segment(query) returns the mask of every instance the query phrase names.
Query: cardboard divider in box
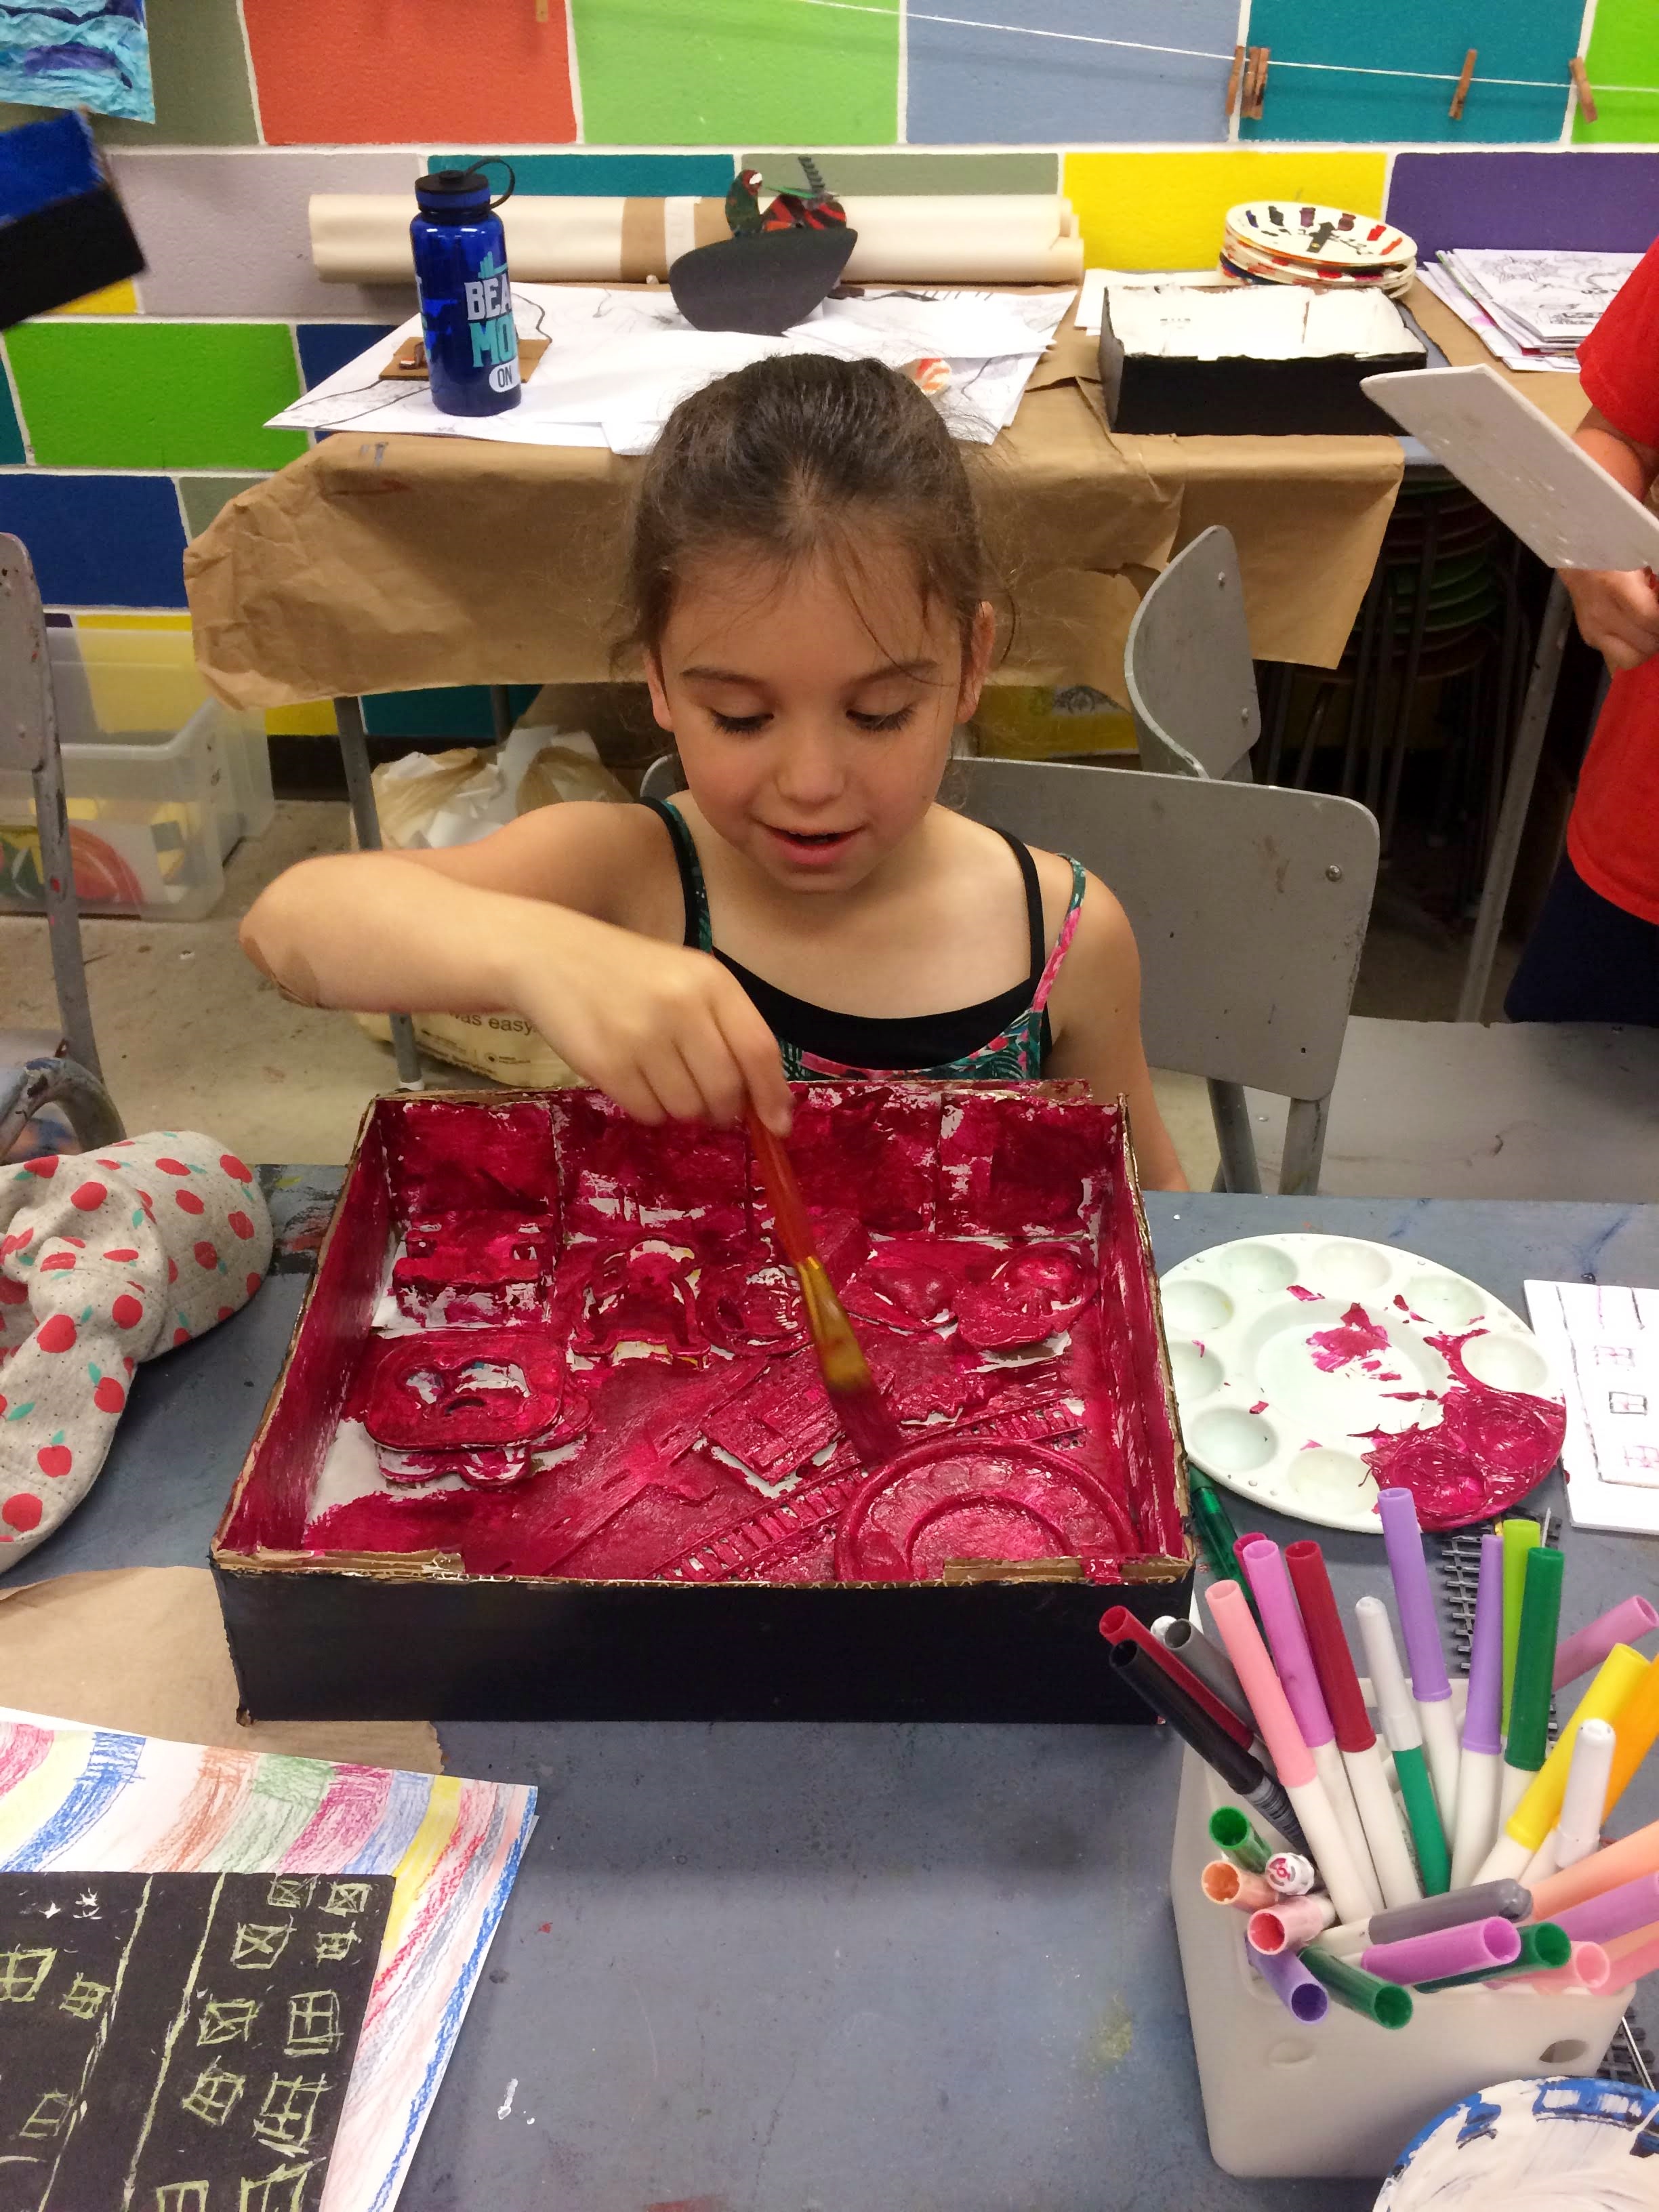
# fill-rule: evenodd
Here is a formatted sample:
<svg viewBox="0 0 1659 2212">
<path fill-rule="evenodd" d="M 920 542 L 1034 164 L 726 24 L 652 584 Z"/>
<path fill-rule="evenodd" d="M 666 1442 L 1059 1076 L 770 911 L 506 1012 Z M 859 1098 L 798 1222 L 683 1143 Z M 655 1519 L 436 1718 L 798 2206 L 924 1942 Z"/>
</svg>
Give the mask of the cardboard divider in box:
<svg viewBox="0 0 1659 2212">
<path fill-rule="evenodd" d="M 1097 1104 L 1077 1085 L 980 1086 L 877 1082 L 798 1085 L 791 1149 L 822 1248 L 907 1449 L 866 1469 L 838 1431 L 744 1133 L 677 1123 L 645 1129 L 592 1091 L 381 1097 L 369 1109 L 283 1371 L 215 1540 L 212 1555 L 244 1705 L 257 1717 L 1140 1720 L 1115 1684 L 1097 1623 L 1112 1602 L 1146 1617 L 1182 1607 L 1190 1587 L 1185 1478 L 1150 1254 L 1122 1104 Z"/>
</svg>

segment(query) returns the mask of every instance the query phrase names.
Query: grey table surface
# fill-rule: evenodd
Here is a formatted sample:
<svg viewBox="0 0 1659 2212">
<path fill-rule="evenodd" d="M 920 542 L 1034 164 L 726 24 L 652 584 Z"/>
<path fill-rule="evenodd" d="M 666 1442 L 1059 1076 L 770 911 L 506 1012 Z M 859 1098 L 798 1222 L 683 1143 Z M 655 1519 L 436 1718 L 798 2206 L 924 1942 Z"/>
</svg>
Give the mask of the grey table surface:
<svg viewBox="0 0 1659 2212">
<path fill-rule="evenodd" d="M 544 2205 L 570 2212 L 1358 2212 L 1375 2200 L 1370 2182 L 1237 2180 L 1209 2158 L 1166 1887 L 1180 1748 L 1163 1729 L 787 1725 L 474 1725 L 441 1730 L 451 1771 L 538 1785 L 541 1820 L 401 2201 L 407 2212 Z M 198 1563 L 281 1361 L 305 1283 L 277 1273 L 243 1315 L 143 1371 L 104 1474 L 81 1510 L 27 1562 L 30 1578 L 122 1565 Z M 1520 1309 L 1526 1276 L 1659 1286 L 1659 1206 L 1152 1195 L 1147 1208 L 1160 1267 L 1236 1236 L 1301 1228 L 1377 1238 L 1457 1267 Z M 1635 1590 L 1659 1601 L 1659 1541 L 1566 1529 L 1566 1619 L 1578 1622 Z M 1379 1541 L 1326 1531 L 1327 1553 L 1344 1601 L 1381 1582 Z M 1613 1824 L 1620 1832 L 1659 1816 L 1659 1774 L 1633 1785 Z M 1237 1518 L 1285 1538 L 1304 1525 L 1240 1510 Z M 1563 1504 L 1559 1474 L 1530 1504 Z M 312 1170 L 313 1196 L 339 1171 Z"/>
</svg>

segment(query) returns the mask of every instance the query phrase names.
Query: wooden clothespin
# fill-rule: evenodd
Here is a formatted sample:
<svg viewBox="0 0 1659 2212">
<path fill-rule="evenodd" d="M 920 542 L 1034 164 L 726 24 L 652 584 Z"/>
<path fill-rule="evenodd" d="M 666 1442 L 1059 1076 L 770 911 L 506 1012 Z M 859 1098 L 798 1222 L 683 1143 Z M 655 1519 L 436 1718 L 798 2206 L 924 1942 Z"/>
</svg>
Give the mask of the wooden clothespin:
<svg viewBox="0 0 1659 2212">
<path fill-rule="evenodd" d="M 1238 101 L 1242 81 L 1244 76 L 1247 48 L 1243 45 L 1236 45 L 1226 90 L 1224 113 L 1231 118 Z"/>
<path fill-rule="evenodd" d="M 1598 110 L 1587 76 L 1583 62 L 1579 57 L 1573 56 L 1568 64 L 1572 83 L 1577 94 L 1580 111 L 1589 122 L 1595 122 L 1598 118 Z"/>
<path fill-rule="evenodd" d="M 1270 47 L 1261 46 L 1249 50 L 1250 73 L 1247 83 L 1243 113 L 1252 119 L 1261 119 L 1270 55 Z"/>
<path fill-rule="evenodd" d="M 1462 120 L 1465 103 L 1472 82 L 1477 58 L 1477 49 L 1471 48 L 1467 52 L 1449 111 L 1450 119 Z"/>
</svg>

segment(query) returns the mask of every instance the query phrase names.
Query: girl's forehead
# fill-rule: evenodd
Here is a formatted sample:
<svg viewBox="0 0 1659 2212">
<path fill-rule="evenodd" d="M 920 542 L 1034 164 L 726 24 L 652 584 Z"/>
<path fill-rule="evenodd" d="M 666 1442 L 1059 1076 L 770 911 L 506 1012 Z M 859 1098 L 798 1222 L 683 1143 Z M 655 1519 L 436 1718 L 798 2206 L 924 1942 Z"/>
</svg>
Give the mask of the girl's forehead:
<svg viewBox="0 0 1659 2212">
<path fill-rule="evenodd" d="M 671 603 L 665 640 L 678 658 L 703 658 L 704 649 L 721 641 L 755 647 L 770 642 L 796 649 L 807 641 L 821 652 L 849 651 L 863 664 L 908 663 L 929 655 L 952 630 L 949 611 L 926 598 L 912 557 L 898 544 L 877 542 L 843 558 L 827 551 L 788 563 L 737 552 L 712 555 L 689 568 Z"/>
</svg>

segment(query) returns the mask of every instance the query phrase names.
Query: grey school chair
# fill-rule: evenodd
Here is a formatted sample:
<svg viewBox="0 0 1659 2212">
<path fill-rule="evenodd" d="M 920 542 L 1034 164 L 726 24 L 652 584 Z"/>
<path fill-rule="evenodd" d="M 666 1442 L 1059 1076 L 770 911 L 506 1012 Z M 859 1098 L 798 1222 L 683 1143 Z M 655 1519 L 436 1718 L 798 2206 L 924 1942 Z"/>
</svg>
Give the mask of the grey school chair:
<svg viewBox="0 0 1659 2212">
<path fill-rule="evenodd" d="M 1142 766 L 1161 773 L 1249 781 L 1249 754 L 1261 729 L 1236 546 L 1226 529 L 1214 526 L 1200 534 L 1158 575 L 1142 599 L 1127 634 L 1125 654 L 1126 686 Z"/>
<path fill-rule="evenodd" d="M 1355 802 L 1318 793 L 1088 765 L 963 758 L 953 764 L 944 795 L 970 817 L 1079 860 L 1117 894 L 1136 933 L 1142 967 L 1142 1030 L 1152 1064 L 1208 1079 L 1226 1189 L 1260 1191 L 1260 1174 L 1243 1100 L 1243 1085 L 1280 1094 L 1291 1102 L 1279 1187 L 1287 1194 L 1316 1190 L 1325 1125 L 1375 881 L 1378 841 L 1375 819 Z M 641 795 L 667 798 L 682 785 L 677 758 L 665 755 L 647 770 Z"/>
</svg>

